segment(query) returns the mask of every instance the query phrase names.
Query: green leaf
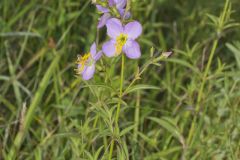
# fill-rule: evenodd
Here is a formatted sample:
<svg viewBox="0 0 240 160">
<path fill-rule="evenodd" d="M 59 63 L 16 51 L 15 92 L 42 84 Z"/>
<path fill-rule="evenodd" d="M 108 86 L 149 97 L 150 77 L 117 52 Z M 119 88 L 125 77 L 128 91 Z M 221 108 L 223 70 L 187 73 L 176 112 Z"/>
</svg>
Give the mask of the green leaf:
<svg viewBox="0 0 240 160">
<path fill-rule="evenodd" d="M 170 58 L 172 59 L 164 59 L 164 61 L 170 62 L 174 63 L 179 64 L 190 69 L 194 72 L 198 74 L 200 74 L 200 73 L 197 67 L 196 67 L 192 65 L 186 61 L 174 58 Z"/>
<path fill-rule="evenodd" d="M 101 158 L 99 156 L 104 146 L 101 146 L 94 155 L 94 160 L 99 160 Z"/>
<path fill-rule="evenodd" d="M 160 88 L 152 85 L 138 84 L 140 85 L 136 85 L 131 87 L 127 89 L 126 89 L 124 93 L 126 94 L 137 91 L 138 90 L 160 90 Z"/>
<path fill-rule="evenodd" d="M 156 147 L 157 144 L 155 140 L 151 139 L 147 136 L 140 132 L 138 132 L 139 136 L 146 142 L 153 147 Z"/>
<path fill-rule="evenodd" d="M 150 117 L 147 119 L 149 119 L 157 123 L 169 132 L 182 143 L 183 138 L 182 136 L 175 125 L 174 126 L 174 122 L 172 121 L 173 120 L 167 117 L 161 119 L 154 117 Z"/>
<path fill-rule="evenodd" d="M 227 43 L 226 45 L 230 51 L 234 54 L 237 64 L 237 65 L 240 70 L 240 42 L 237 42 L 233 44 Z"/>
<path fill-rule="evenodd" d="M 178 147 L 175 147 L 165 150 L 159 152 L 149 155 L 143 159 L 146 160 L 156 160 L 154 159 L 159 160 L 160 156 L 161 158 L 164 157 L 165 157 L 169 155 L 169 154 L 173 154 L 175 152 L 182 150 L 182 147 L 176 146 Z"/>
<path fill-rule="evenodd" d="M 84 152 L 88 158 L 88 160 L 94 160 L 93 155 L 92 157 L 91 153 L 86 150 Z"/>
<path fill-rule="evenodd" d="M 126 134 L 133 129 L 135 129 L 133 128 L 137 125 L 135 124 L 132 125 L 126 128 L 120 132 L 120 137 Z"/>
</svg>

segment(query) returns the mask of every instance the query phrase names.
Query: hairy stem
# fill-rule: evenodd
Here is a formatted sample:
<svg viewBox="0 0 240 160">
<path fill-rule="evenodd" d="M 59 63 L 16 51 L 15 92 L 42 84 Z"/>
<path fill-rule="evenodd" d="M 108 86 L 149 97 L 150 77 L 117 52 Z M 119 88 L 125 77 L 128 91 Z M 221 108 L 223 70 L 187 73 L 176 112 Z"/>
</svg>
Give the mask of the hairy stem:
<svg viewBox="0 0 240 160">
<path fill-rule="evenodd" d="M 134 141 L 137 142 L 138 136 L 138 128 L 139 124 L 140 110 L 140 92 L 138 89 L 137 94 L 136 100 L 137 99 L 135 111 L 134 120 L 135 127 L 134 130 Z"/>
<path fill-rule="evenodd" d="M 119 100 L 117 108 L 116 117 L 115 121 L 116 123 L 117 124 L 118 124 L 119 114 L 121 106 L 121 101 L 123 92 L 123 88 L 124 76 L 124 71 L 125 59 L 124 54 L 122 54 L 122 58 L 121 71 L 120 87 L 119 96 Z"/>
<path fill-rule="evenodd" d="M 120 84 L 119 95 L 119 99 L 117 109 L 115 120 L 116 129 L 118 127 L 118 123 L 120 110 L 121 106 L 121 101 L 123 93 L 123 89 L 124 75 L 124 71 L 125 59 L 124 54 L 122 54 L 122 58 L 121 69 L 121 75 Z M 112 140 L 111 143 L 109 156 L 109 160 L 113 159 L 112 158 L 112 155 L 114 147 L 114 140 Z"/>
</svg>

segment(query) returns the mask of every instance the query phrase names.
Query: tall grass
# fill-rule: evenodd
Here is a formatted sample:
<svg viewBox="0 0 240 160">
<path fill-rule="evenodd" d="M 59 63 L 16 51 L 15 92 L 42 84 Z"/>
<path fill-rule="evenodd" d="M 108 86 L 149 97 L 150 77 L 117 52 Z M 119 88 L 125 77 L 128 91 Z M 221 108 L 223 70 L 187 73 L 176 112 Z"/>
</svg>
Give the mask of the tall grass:
<svg viewBox="0 0 240 160">
<path fill-rule="evenodd" d="M 94 6 L 89 0 L 67 0 L 51 1 L 31 0 L 27 1 L 1 0 L 0 7 L 0 159 L 37 159 L 85 159 L 96 160 L 100 159 L 145 160 L 206 160 L 211 159 L 222 160 L 226 159 L 233 160 L 240 160 L 240 24 L 239 0 L 203 0 L 199 1 L 185 0 L 131 0 L 130 10 L 133 14 L 134 19 L 138 19 L 144 27 L 144 32 L 139 40 L 141 45 L 142 55 L 141 59 L 135 60 L 126 59 L 122 56 L 111 59 L 104 57 L 97 66 L 97 73 L 91 81 L 84 81 L 74 73 L 76 57 L 89 49 L 91 43 L 98 37 L 100 44 L 106 39 L 105 30 L 97 31 L 96 27 L 99 16 Z M 168 58 L 164 57 L 162 53 L 170 50 L 174 53 Z"/>
</svg>

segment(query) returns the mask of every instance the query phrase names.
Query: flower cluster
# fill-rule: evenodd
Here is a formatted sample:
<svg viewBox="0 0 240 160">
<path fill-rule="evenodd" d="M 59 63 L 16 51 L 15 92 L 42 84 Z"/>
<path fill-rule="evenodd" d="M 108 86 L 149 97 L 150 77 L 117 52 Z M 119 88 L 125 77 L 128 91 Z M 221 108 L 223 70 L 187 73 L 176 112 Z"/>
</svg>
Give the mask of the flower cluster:
<svg viewBox="0 0 240 160">
<path fill-rule="evenodd" d="M 77 60 L 77 67 L 76 71 L 78 75 L 81 75 L 84 80 L 88 80 L 92 78 L 94 74 L 95 70 L 95 66 L 96 62 L 100 59 L 103 53 L 108 57 L 112 57 L 120 55 L 121 53 L 125 53 L 126 56 L 131 59 L 135 59 L 140 58 L 141 54 L 140 46 L 136 40 L 142 33 L 142 25 L 137 21 L 131 21 L 125 25 L 125 20 L 129 20 L 132 14 L 126 9 L 127 5 L 127 0 L 92 0 L 98 10 L 102 15 L 99 20 L 97 27 L 98 29 L 103 28 L 105 25 L 107 29 L 107 35 L 109 36 L 109 40 L 102 45 L 102 50 L 97 52 L 97 48 L 96 43 L 93 43 L 90 49 L 90 52 L 82 56 L 79 56 Z"/>
</svg>

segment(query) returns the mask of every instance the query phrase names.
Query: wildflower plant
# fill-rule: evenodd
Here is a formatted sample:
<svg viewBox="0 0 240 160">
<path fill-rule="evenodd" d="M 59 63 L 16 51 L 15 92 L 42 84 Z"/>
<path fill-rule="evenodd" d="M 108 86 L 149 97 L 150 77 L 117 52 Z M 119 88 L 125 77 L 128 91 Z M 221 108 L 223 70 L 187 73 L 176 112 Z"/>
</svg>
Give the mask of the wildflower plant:
<svg viewBox="0 0 240 160">
<path fill-rule="evenodd" d="M 166 58 L 163 54 L 150 60 L 141 70 L 137 70 L 135 77 L 132 82 L 127 88 L 125 92 L 123 90 L 124 79 L 125 61 L 125 56 L 131 59 L 139 59 L 141 56 L 141 49 L 139 44 L 136 39 L 139 38 L 143 32 L 143 28 L 140 22 L 136 20 L 132 19 L 131 13 L 127 9 L 128 4 L 127 0 L 92 0 L 93 3 L 102 16 L 99 19 L 98 25 L 96 27 L 97 29 L 101 29 L 106 25 L 106 32 L 108 39 L 102 42 L 98 42 L 99 36 L 96 40 L 92 45 L 89 52 L 81 56 L 78 56 L 77 61 L 76 60 L 77 66 L 76 73 L 81 76 L 83 80 L 91 80 L 94 76 L 96 65 L 98 61 L 105 57 L 110 58 L 121 56 L 121 69 L 119 89 L 117 107 L 115 113 L 113 125 L 115 127 L 110 126 L 113 133 L 119 133 L 119 127 L 118 127 L 120 111 L 122 101 L 121 100 L 123 96 L 132 85 L 139 79 L 142 74 L 150 64 L 157 64 L 161 59 Z M 109 152 L 109 160 L 113 158 L 113 153 L 115 141 L 113 138 L 111 141 Z M 103 49 L 97 52 L 97 48 Z M 151 54 L 153 57 L 153 50 Z M 102 61 L 103 63 L 106 61 Z M 171 54 L 171 52 L 168 53 Z"/>
<path fill-rule="evenodd" d="M 95 71 L 95 66 L 98 60 L 102 57 L 102 52 L 109 58 L 113 57 L 122 56 L 121 71 L 121 75 L 119 93 L 119 98 L 121 99 L 123 94 L 124 69 L 125 61 L 125 55 L 131 59 L 137 59 L 141 57 L 141 53 L 140 46 L 136 40 L 142 33 L 142 26 L 139 21 L 134 20 L 130 20 L 131 14 L 127 9 L 127 0 L 94 0 L 93 2 L 96 6 L 97 10 L 102 14 L 96 27 L 99 29 L 106 26 L 107 31 L 107 35 L 111 38 L 104 42 L 102 46 L 97 46 L 96 43 L 93 43 L 90 49 L 90 52 L 78 57 L 76 62 L 77 66 L 76 73 L 81 76 L 83 80 L 89 80 L 93 78 Z M 115 127 L 118 131 L 118 122 L 120 111 L 121 103 L 120 99 L 117 106 L 115 121 Z M 113 139 L 111 142 L 109 154 L 109 159 L 112 159 L 113 150 L 115 141 Z M 102 51 L 97 52 L 97 48 L 102 48 Z M 128 23 L 124 22 L 128 19 Z"/>
</svg>

